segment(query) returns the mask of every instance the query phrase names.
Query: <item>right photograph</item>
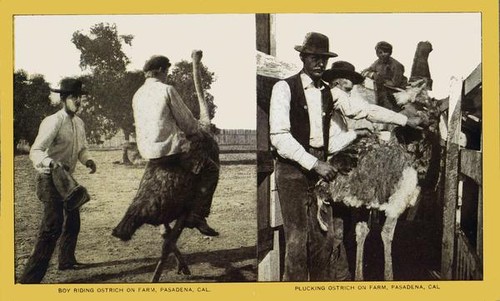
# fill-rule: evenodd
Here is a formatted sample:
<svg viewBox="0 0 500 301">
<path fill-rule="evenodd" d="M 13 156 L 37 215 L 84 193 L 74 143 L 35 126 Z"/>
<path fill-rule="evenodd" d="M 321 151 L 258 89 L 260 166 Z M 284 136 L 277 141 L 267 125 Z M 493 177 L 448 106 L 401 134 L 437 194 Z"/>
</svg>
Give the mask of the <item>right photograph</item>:
<svg viewBox="0 0 500 301">
<path fill-rule="evenodd" d="M 483 280 L 482 113 L 482 44 L 480 12 L 449 13 L 404 13 L 256 14 L 257 80 L 258 281 L 398 281 Z"/>
</svg>

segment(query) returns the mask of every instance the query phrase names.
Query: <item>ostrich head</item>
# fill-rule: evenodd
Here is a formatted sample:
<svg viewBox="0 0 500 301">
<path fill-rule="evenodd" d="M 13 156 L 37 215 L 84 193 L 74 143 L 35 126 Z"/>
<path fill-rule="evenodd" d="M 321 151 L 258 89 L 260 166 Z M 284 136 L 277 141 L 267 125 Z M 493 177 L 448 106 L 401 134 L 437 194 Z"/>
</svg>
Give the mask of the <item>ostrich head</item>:
<svg viewBox="0 0 500 301">
<path fill-rule="evenodd" d="M 440 102 L 428 95 L 427 83 L 425 79 L 420 79 L 410 84 L 410 86 L 406 91 L 395 93 L 400 95 L 396 97 L 400 102 L 399 104 L 403 109 L 399 113 L 406 115 L 408 117 L 420 117 L 422 121 L 421 127 L 427 132 L 435 134 L 437 133 L 440 113 Z"/>
<path fill-rule="evenodd" d="M 419 117 L 422 121 L 419 129 L 414 129 L 407 127 L 399 127 L 394 130 L 394 135 L 399 145 L 403 147 L 409 153 L 413 154 L 413 166 L 418 172 L 419 180 L 426 178 L 429 171 L 428 169 L 432 161 L 436 156 L 436 152 L 439 148 L 439 122 L 441 110 L 440 109 L 440 101 L 430 97 L 427 92 L 425 83 L 420 92 L 416 94 L 412 101 L 405 104 L 400 112 L 408 117 Z"/>
</svg>

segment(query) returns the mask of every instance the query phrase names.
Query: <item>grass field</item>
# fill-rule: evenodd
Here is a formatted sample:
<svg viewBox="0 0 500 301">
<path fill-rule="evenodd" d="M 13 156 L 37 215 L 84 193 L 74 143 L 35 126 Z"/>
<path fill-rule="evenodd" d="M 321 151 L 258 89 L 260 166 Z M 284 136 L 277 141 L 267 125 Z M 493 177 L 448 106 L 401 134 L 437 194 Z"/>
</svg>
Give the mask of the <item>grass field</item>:
<svg viewBox="0 0 500 301">
<path fill-rule="evenodd" d="M 74 175 L 78 182 L 87 188 L 92 199 L 80 209 L 82 221 L 76 255 L 78 260 L 89 264 L 88 268 L 74 271 L 57 271 L 57 247 L 43 283 L 95 283 L 112 282 L 116 283 L 149 282 L 161 250 L 162 239 L 158 228 L 146 225 L 139 229 L 130 242 L 123 242 L 111 236 L 111 232 L 121 218 L 136 192 L 145 166 L 127 166 L 112 163 L 121 159 L 121 151 L 96 151 L 92 152 L 98 168 L 95 174 L 89 176 L 87 168 L 79 164 Z M 255 161 L 255 154 L 249 153 L 221 155 L 222 164 L 219 184 L 214 197 L 209 223 L 221 233 L 219 237 L 211 238 L 203 236 L 196 230 L 185 229 L 177 244 L 184 256 L 192 272 L 191 276 L 177 275 L 174 257 L 170 257 L 160 280 L 162 282 L 235 282 L 256 281 L 257 266 L 256 253 L 257 228 L 256 221 L 256 164 L 239 164 Z M 35 181 L 36 173 L 26 154 L 14 157 L 15 172 L 14 177 L 15 201 L 15 268 L 17 277 L 21 273 L 35 242 L 43 208 L 35 193 Z"/>
</svg>

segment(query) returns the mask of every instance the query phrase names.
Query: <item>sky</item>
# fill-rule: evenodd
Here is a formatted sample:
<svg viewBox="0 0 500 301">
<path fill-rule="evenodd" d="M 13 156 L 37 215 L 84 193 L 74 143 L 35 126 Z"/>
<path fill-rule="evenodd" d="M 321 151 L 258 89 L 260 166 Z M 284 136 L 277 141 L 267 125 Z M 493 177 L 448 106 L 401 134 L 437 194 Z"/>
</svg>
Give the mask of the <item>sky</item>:
<svg viewBox="0 0 500 301">
<path fill-rule="evenodd" d="M 386 41 L 392 44 L 393 48 L 392 56 L 405 66 L 405 74 L 409 79 L 415 51 L 419 41 L 430 41 L 433 47 L 428 59 L 431 76 L 433 80 L 433 89 L 430 94 L 439 99 L 446 97 L 449 93 L 449 85 L 451 76 L 466 78 L 481 62 L 481 13 L 419 13 L 351 14 L 296 14 L 280 15 L 275 18 L 276 30 L 276 56 L 279 60 L 302 66 L 298 53 L 293 47 L 302 43 L 307 32 L 315 31 L 328 35 L 330 42 L 330 50 L 338 54 L 338 57 L 329 60 L 329 64 L 338 60 L 350 61 L 358 72 L 368 67 L 377 59 L 374 48 L 377 42 Z"/>
<path fill-rule="evenodd" d="M 65 15 L 15 16 L 15 69 L 23 69 L 32 74 L 43 74 L 48 82 L 55 88 L 60 79 L 67 76 L 81 75 L 82 71 L 78 66 L 80 53 L 71 42 L 72 33 L 80 29 L 86 34 L 95 23 L 115 23 L 119 33 L 135 35 L 131 46 L 125 45 L 124 51 L 130 59 L 129 70 L 139 70 L 151 55 L 164 54 L 174 63 L 183 59 L 189 60 L 192 49 L 200 49 L 204 51 L 203 62 L 216 76 L 216 81 L 209 92 L 213 94 L 218 107 L 214 122 L 219 128 L 232 129 L 256 129 L 255 53 L 255 18 L 253 14 L 193 14 L 185 15 Z M 276 56 L 279 60 L 301 66 L 300 60 L 293 46 L 301 44 L 306 33 L 312 31 L 320 32 L 330 37 L 330 49 L 340 56 L 330 60 L 330 64 L 336 60 L 346 60 L 354 64 L 358 72 L 369 66 L 376 58 L 374 47 L 378 41 L 385 40 L 393 45 L 393 56 L 405 66 L 405 74 L 408 78 L 418 41 L 430 41 L 434 47 L 429 57 L 430 72 L 434 82 L 432 95 L 438 98 L 447 97 L 450 76 L 465 77 L 481 62 L 481 17 L 479 13 L 414 13 L 356 14 L 339 13 L 335 14 L 274 14 L 274 35 L 276 42 Z"/>
<path fill-rule="evenodd" d="M 192 49 L 199 49 L 203 51 L 202 63 L 217 76 L 210 91 L 218 108 L 213 122 L 220 128 L 229 129 L 256 129 L 255 54 L 255 15 L 139 15 L 31 16 L 17 16 L 14 21 L 15 31 L 15 69 L 24 69 L 30 74 L 43 74 L 52 87 L 57 87 L 59 81 L 64 77 L 82 74 L 79 64 L 80 53 L 71 41 L 72 34 L 79 29 L 88 34 L 90 28 L 98 23 L 116 24 L 118 33 L 135 35 L 131 47 L 125 44 L 124 51 L 131 61 L 128 70 L 141 70 L 145 61 L 153 55 L 160 54 L 167 56 L 172 63 L 190 59 Z"/>
</svg>

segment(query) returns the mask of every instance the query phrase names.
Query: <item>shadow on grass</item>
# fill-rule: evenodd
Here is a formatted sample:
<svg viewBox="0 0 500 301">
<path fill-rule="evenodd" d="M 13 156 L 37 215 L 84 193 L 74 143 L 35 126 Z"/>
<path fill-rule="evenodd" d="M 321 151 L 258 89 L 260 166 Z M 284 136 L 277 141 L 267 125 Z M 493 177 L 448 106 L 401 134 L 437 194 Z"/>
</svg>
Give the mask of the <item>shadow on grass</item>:
<svg viewBox="0 0 500 301">
<path fill-rule="evenodd" d="M 248 274 L 256 275 L 256 266 L 251 264 L 239 266 L 234 264 L 242 261 L 252 259 L 256 259 L 256 246 L 235 249 L 185 254 L 183 256 L 188 265 L 193 265 L 199 263 L 207 263 L 216 268 L 224 269 L 224 272 L 216 275 L 198 276 L 194 275 L 190 276 L 182 276 L 185 281 L 180 280 L 175 282 L 244 282 L 255 281 L 256 277 L 249 280 Z M 63 283 L 99 283 L 108 281 L 126 276 L 130 276 L 142 274 L 153 274 L 157 262 L 159 258 L 141 258 L 137 259 L 120 260 L 96 263 L 86 265 L 86 269 L 97 268 L 107 268 L 113 272 L 100 273 L 87 277 L 75 279 L 70 279 Z M 172 270 L 177 270 L 176 262 L 171 253 L 164 267 L 163 273 Z M 145 265 L 130 269 L 131 264 L 141 264 Z"/>
<path fill-rule="evenodd" d="M 240 160 L 221 160 L 220 164 L 223 165 L 256 165 L 258 160 L 254 159 L 242 159 Z M 111 162 L 115 165 L 119 165 L 123 166 L 127 168 L 138 169 L 144 169 L 146 165 L 146 161 L 140 163 L 130 164 L 125 164 L 119 161 L 113 161 L 115 162 Z"/>
</svg>

